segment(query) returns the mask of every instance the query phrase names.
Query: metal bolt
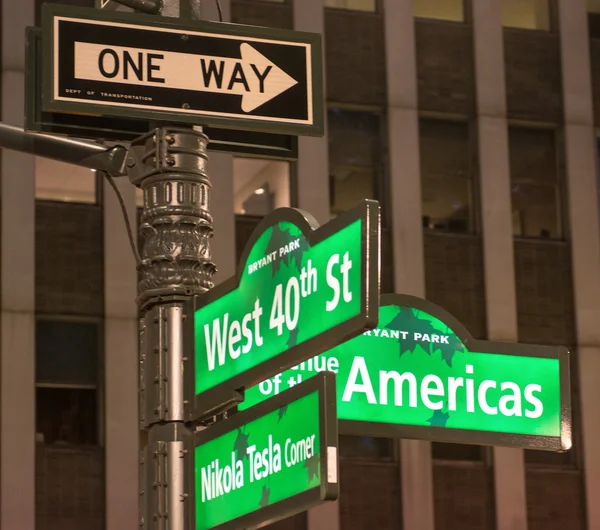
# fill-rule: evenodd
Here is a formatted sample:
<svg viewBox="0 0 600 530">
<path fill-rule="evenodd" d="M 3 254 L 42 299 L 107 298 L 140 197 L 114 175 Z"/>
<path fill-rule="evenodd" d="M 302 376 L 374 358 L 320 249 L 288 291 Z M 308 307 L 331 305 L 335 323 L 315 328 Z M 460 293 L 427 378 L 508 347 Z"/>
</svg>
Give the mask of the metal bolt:
<svg viewBox="0 0 600 530">
<path fill-rule="evenodd" d="M 190 109 L 190 105 L 187 103 L 183 103 L 182 106 L 182 108 L 188 110 L 186 109 Z"/>
<path fill-rule="evenodd" d="M 133 157 L 129 156 L 127 159 L 127 166 L 128 168 L 132 168 L 136 165 L 135 160 Z"/>
<path fill-rule="evenodd" d="M 181 40 L 187 41 L 189 39 L 188 35 L 184 34 L 182 35 L 181 36 Z"/>
</svg>

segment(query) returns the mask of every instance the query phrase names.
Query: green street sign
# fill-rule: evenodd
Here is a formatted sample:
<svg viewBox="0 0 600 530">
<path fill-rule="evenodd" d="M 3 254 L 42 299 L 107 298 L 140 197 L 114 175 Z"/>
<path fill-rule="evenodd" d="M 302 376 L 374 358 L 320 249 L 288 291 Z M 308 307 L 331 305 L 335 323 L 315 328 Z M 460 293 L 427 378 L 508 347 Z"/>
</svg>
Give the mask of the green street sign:
<svg viewBox="0 0 600 530">
<path fill-rule="evenodd" d="M 238 408 L 243 410 L 324 370 L 337 373 L 338 415 L 341 433 L 423 439 L 445 442 L 514 446 L 533 449 L 565 451 L 571 448 L 571 412 L 568 350 L 561 347 L 503 343 L 474 340 L 460 323 L 444 310 L 424 300 L 410 296 L 386 294 L 381 296 L 378 327 L 269 379 L 245 392 L 245 400 Z"/>
<path fill-rule="evenodd" d="M 338 497 L 338 445 L 335 391 L 335 376 L 331 374 L 321 374 L 307 382 L 264 402 L 248 411 L 239 413 L 196 434 L 193 455 L 193 482 L 192 489 L 194 530 L 209 530 L 217 528 L 224 530 L 244 529 L 267 521 L 271 522 L 303 511 L 310 507 Z"/>
<path fill-rule="evenodd" d="M 239 392 L 256 384 L 262 380 L 334 346 L 377 324 L 378 310 L 380 222 L 379 205 L 376 201 L 365 201 L 360 206 L 340 216 L 321 227 L 307 214 L 293 208 L 282 208 L 265 217 L 257 227 L 245 248 L 236 275 L 217 287 L 189 302 L 187 309 L 186 351 L 194 351 L 185 368 L 189 420 L 203 419 L 240 401 L 242 397 Z"/>
</svg>

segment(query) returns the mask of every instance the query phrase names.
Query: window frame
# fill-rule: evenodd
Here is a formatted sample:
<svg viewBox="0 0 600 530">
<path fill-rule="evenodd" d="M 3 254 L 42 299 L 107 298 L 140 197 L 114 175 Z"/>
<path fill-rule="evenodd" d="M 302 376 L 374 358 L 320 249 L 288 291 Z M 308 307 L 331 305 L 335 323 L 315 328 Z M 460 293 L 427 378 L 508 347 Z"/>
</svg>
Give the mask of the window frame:
<svg viewBox="0 0 600 530">
<path fill-rule="evenodd" d="M 469 198 L 470 202 L 469 229 L 465 232 L 458 232 L 445 229 L 437 229 L 422 226 L 425 232 L 435 234 L 445 234 L 454 236 L 475 237 L 481 236 L 482 221 L 481 216 L 480 162 L 478 136 L 478 122 L 471 117 L 453 114 L 445 114 L 433 112 L 420 112 L 418 116 L 419 165 L 419 172 L 421 191 L 424 183 L 422 165 L 421 136 L 421 121 L 459 123 L 466 127 L 468 146 L 467 150 L 468 168 L 468 177 L 451 177 L 455 179 L 466 180 L 469 184 Z M 424 202 L 421 196 L 421 207 Z"/>
<path fill-rule="evenodd" d="M 88 316 L 79 316 L 62 314 L 40 313 L 36 313 L 35 318 L 35 336 L 34 347 L 37 347 L 37 326 L 38 322 L 58 322 L 80 324 L 94 324 L 97 328 L 97 381 L 95 386 L 89 385 L 68 384 L 38 383 L 36 375 L 34 382 L 34 390 L 41 388 L 92 390 L 96 390 L 97 416 L 97 439 L 93 446 L 104 448 L 105 444 L 105 417 L 106 413 L 105 408 L 105 362 L 104 319 L 100 317 Z M 37 409 L 36 411 L 35 421 L 37 433 Z"/>
<path fill-rule="evenodd" d="M 376 115 L 379 121 L 379 158 L 378 163 L 370 166 L 354 165 L 337 165 L 334 167 L 354 168 L 373 171 L 374 176 L 373 189 L 374 200 L 376 200 L 380 203 L 382 211 L 381 221 L 383 229 L 391 226 L 391 214 L 389 206 L 390 190 L 389 167 L 389 146 L 387 112 L 384 107 L 369 105 L 357 105 L 340 103 L 328 101 L 326 108 L 328 128 L 327 136 L 328 146 L 328 161 L 327 172 L 329 179 L 331 176 L 331 170 L 332 166 L 329 148 L 329 112 L 333 109 L 337 109 L 343 112 L 350 113 L 359 113 Z M 330 213 L 334 202 L 333 189 L 332 191 L 331 180 L 329 180 L 329 203 Z"/>
<path fill-rule="evenodd" d="M 556 242 L 563 242 L 568 241 L 569 228 L 568 223 L 568 216 L 566 196 L 567 191 L 565 173 L 564 132 L 560 125 L 555 123 L 529 122 L 518 120 L 508 120 L 507 125 L 507 129 L 509 173 L 510 188 L 509 189 L 511 218 L 514 212 L 512 202 L 512 188 L 514 183 L 528 183 L 536 186 L 548 188 L 554 188 L 556 195 L 556 228 L 559 236 L 546 238 L 539 236 L 515 235 L 513 230 L 512 236 L 514 240 Z M 554 155 L 554 159 L 556 171 L 556 183 L 552 184 L 540 182 L 514 181 L 511 169 L 510 134 L 511 129 L 517 129 L 551 131 L 553 134 L 554 146 L 555 150 Z"/>
</svg>

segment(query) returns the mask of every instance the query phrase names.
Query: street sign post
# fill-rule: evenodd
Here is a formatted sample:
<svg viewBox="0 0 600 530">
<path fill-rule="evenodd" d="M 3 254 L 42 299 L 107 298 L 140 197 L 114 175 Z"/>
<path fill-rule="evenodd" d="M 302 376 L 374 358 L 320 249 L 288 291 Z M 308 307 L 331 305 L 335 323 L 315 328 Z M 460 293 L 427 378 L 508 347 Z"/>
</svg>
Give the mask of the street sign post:
<svg viewBox="0 0 600 530">
<path fill-rule="evenodd" d="M 286 134 L 323 135 L 323 122 L 321 59 L 321 37 L 317 34 L 241 25 L 174 19 L 138 14 L 44 4 L 42 11 L 44 50 L 44 111 L 112 117 L 171 121 Z"/>
<path fill-rule="evenodd" d="M 338 416 L 342 433 L 422 439 L 445 442 L 502 445 L 544 450 L 565 451 L 571 447 L 571 412 L 568 350 L 561 347 L 503 343 L 474 340 L 459 322 L 443 310 L 424 300 L 405 295 L 382 295 L 378 327 L 269 379 L 247 391 L 239 409 L 243 410 L 326 369 L 337 373 Z"/>
<path fill-rule="evenodd" d="M 236 391 L 248 388 L 264 379 L 332 347 L 340 342 L 376 325 L 378 313 L 380 217 L 378 202 L 365 200 L 362 205 L 338 217 L 320 228 L 308 215 L 291 208 L 282 208 L 267 216 L 258 226 L 246 246 L 236 275 L 203 295 L 196 296 L 187 309 L 187 351 L 195 352 L 185 366 L 187 399 L 190 404 L 188 420 L 202 419 L 224 406 L 230 406 L 241 399 Z"/>
<path fill-rule="evenodd" d="M 193 452 L 193 482 L 190 496 L 193 503 L 193 530 L 231 530 L 244 529 L 266 521 L 271 522 L 300 512 L 325 501 L 337 499 L 339 491 L 338 480 L 338 446 L 335 393 L 335 375 L 320 376 L 266 401 L 251 410 L 237 414 L 196 434 Z"/>
</svg>

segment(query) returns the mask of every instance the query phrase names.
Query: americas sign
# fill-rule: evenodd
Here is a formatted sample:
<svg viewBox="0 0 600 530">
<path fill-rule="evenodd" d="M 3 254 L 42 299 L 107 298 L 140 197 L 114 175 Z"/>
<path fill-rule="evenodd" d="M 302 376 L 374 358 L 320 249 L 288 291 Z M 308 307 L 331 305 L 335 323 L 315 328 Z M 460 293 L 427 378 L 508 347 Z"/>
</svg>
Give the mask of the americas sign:
<svg viewBox="0 0 600 530">
<path fill-rule="evenodd" d="M 265 381 L 246 392 L 244 402 L 238 407 L 242 410 L 321 371 L 328 370 L 337 374 L 339 431 L 345 433 L 409 437 L 439 441 L 513 446 L 560 451 L 568 450 L 571 445 L 571 413 L 568 350 L 560 347 L 502 343 L 474 340 L 457 320 L 441 309 L 422 299 L 400 295 L 382 295 L 378 327 Z"/>
</svg>

